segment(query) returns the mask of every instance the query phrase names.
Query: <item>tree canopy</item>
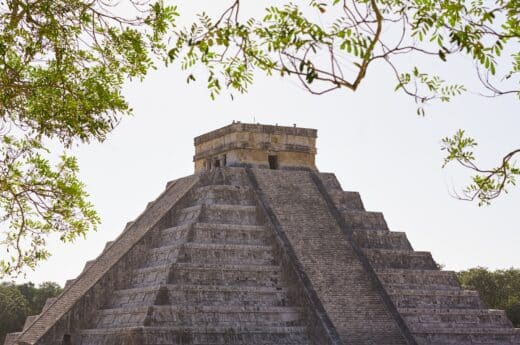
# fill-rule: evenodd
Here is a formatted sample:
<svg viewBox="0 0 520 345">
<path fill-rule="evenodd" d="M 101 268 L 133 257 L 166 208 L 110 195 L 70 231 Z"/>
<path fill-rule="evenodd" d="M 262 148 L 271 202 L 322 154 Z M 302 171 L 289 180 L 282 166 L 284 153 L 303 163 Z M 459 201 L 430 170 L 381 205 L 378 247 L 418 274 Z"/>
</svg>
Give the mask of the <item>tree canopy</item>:
<svg viewBox="0 0 520 345">
<path fill-rule="evenodd" d="M 21 292 L 16 287 L 9 285 L 3 285 L 0 285 L 0 341 L 4 342 L 5 335 L 10 332 L 18 330 L 23 324 L 28 313 L 29 309 L 28 304 Z"/>
<path fill-rule="evenodd" d="M 264 13 L 249 17 L 242 15 L 243 8 L 248 5 L 238 0 L 223 2 L 221 15 L 212 17 L 201 11 L 198 21 L 176 33 L 177 39 L 169 51 L 169 61 L 177 61 L 188 73 L 187 82 L 199 80 L 200 70 L 198 66 L 205 66 L 204 77 L 212 99 L 225 88 L 232 92 L 245 93 L 254 81 L 255 72 L 297 79 L 310 93 L 321 94 L 340 89 L 357 90 L 375 64 L 385 64 L 395 76 L 394 82 L 388 80 L 388 86 L 411 97 L 418 105 L 416 114 L 425 115 L 425 104 L 437 101 L 446 102 L 468 90 L 486 97 L 507 97 L 516 103 L 520 97 L 520 44 L 520 1 L 499 0 L 314 0 L 303 2 L 285 2 L 267 7 Z M 520 148 L 506 154 L 495 168 L 482 168 L 476 162 L 474 152 L 477 142 L 462 129 L 450 137 L 443 138 L 443 150 L 447 151 L 444 166 L 455 162 L 474 172 L 471 183 L 456 195 L 462 199 L 476 201 L 481 205 L 488 204 L 515 183 L 520 171 L 514 163 L 514 158 L 520 156 Z M 465 85 L 449 80 L 449 75 L 440 75 L 430 71 L 434 65 L 441 71 L 445 63 L 457 56 L 464 56 L 480 81 L 480 85 Z M 417 65 L 410 65 L 411 56 Z"/>
<path fill-rule="evenodd" d="M 477 290 L 488 307 L 498 309 L 505 310 L 509 318 L 516 327 L 520 327 L 520 269 L 512 269 L 491 271 L 482 267 L 478 267 L 457 273 L 459 281 L 464 288 Z"/>
<path fill-rule="evenodd" d="M 125 3 L 128 8 L 111 1 L 51 0 L 0 0 L 0 216 L 2 255 L 0 261 L 0 274 L 15 274 L 25 267 L 32 267 L 49 256 L 46 246 L 46 239 L 56 233 L 62 241 L 71 241 L 96 228 L 100 220 L 89 200 L 84 185 L 78 178 L 79 169 L 76 159 L 66 152 L 73 144 L 94 141 L 103 141 L 107 135 L 131 109 L 121 91 L 124 82 L 129 78 L 142 78 L 153 66 L 153 54 L 162 54 L 164 47 L 162 37 L 170 27 L 176 14 L 174 7 L 166 6 L 160 1 L 130 1 Z M 50 143 L 61 145 L 63 153 L 58 160 L 51 160 Z"/>
<path fill-rule="evenodd" d="M 33 283 L 30 282 L 18 285 L 7 283 L 0 284 L 0 343 L 3 343 L 6 334 L 12 332 L 20 331 L 24 324 L 27 316 L 39 314 L 43 308 L 47 299 L 58 295 L 62 290 L 60 286 L 53 282 L 43 282 L 37 288 Z"/>
<path fill-rule="evenodd" d="M 121 90 L 126 80 L 143 78 L 157 63 L 178 64 L 187 71 L 187 82 L 206 80 L 210 95 L 213 99 L 224 89 L 244 93 L 254 81 L 255 72 L 297 79 L 311 93 L 320 94 L 340 89 L 357 90 L 375 64 L 385 64 L 396 77 L 389 87 L 410 96 L 418 104 L 417 113 L 424 116 L 424 104 L 437 101 L 446 102 L 474 87 L 450 81 L 446 77 L 428 71 L 429 61 L 442 65 L 456 56 L 468 57 L 480 81 L 479 93 L 486 97 L 519 97 L 520 54 L 518 50 L 520 1 L 490 0 L 333 0 L 277 3 L 252 17 L 245 17 L 241 11 L 245 5 L 238 0 L 222 1 L 222 12 L 212 18 L 201 11 L 197 21 L 187 27 L 175 28 L 177 8 L 160 0 L 131 0 L 124 2 L 105 0 L 2 0 L 0 4 L 0 245 L 3 251 L 0 260 L 0 276 L 17 274 L 25 267 L 32 268 L 50 255 L 45 246 L 49 236 L 57 235 L 62 241 L 72 241 L 96 228 L 100 221 L 78 176 L 79 166 L 69 149 L 77 144 L 103 140 L 132 110 Z M 514 161 L 520 151 L 514 150 L 504 156 L 497 167 L 486 169 L 478 166 L 473 152 L 477 143 L 462 130 L 442 141 L 447 154 L 444 164 L 458 163 L 474 172 L 472 183 L 460 193 L 460 197 L 486 204 L 514 185 L 520 172 Z M 402 57 L 420 56 L 417 66 L 410 66 Z M 62 154 L 55 160 L 57 151 L 50 152 L 51 147 L 60 147 Z M 195 71 L 196 66 L 206 67 L 202 74 Z"/>
</svg>

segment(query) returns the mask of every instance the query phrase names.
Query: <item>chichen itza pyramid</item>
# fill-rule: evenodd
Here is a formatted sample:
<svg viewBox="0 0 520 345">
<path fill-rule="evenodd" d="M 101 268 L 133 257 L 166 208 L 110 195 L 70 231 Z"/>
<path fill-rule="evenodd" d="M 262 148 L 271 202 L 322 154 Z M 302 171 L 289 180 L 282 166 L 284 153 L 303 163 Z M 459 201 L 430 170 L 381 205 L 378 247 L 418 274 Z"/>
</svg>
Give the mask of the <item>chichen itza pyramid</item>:
<svg viewBox="0 0 520 345">
<path fill-rule="evenodd" d="M 48 301 L 41 314 L 29 317 L 22 332 L 8 335 L 5 344 L 72 345 L 158 345 L 175 344 L 208 345 L 236 344 L 275 345 L 366 345 L 429 344 L 433 345 L 474 344 L 520 344 L 520 329 L 514 329 L 503 311 L 487 309 L 475 291 L 462 290 L 453 272 L 440 270 L 429 252 L 414 251 L 404 232 L 390 232 L 381 213 L 366 211 L 358 193 L 343 191 L 334 174 L 318 172 L 315 163 L 317 130 L 303 128 L 234 123 L 195 138 L 195 174 L 168 183 L 164 192 L 143 211 L 96 259 L 87 263 L 82 273 L 76 279 L 68 281 L 62 294 Z"/>
</svg>

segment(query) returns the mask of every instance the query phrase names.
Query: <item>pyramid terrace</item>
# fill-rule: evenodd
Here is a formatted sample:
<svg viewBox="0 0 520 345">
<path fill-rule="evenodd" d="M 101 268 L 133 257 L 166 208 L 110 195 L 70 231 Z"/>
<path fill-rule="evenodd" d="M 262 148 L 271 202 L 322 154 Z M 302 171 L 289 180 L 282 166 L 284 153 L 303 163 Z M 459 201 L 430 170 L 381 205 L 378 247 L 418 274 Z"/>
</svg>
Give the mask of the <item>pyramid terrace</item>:
<svg viewBox="0 0 520 345">
<path fill-rule="evenodd" d="M 359 193 L 343 190 L 335 174 L 319 172 L 315 164 L 317 130 L 312 129 L 252 124 L 234 123 L 195 138 L 195 174 L 168 182 L 163 193 L 147 205 L 139 216 L 128 224 L 114 241 L 109 242 L 96 259 L 87 262 L 81 275 L 68 281 L 62 294 L 48 301 L 40 314 L 28 318 L 22 331 L 8 335 L 5 345 L 225 345 L 455 345 L 486 344 L 507 345 L 520 344 L 520 330 L 513 328 L 504 311 L 487 309 L 477 292 L 461 289 L 454 272 L 441 270 L 429 252 L 415 251 L 404 232 L 390 231 L 382 213 L 366 211 Z"/>
</svg>

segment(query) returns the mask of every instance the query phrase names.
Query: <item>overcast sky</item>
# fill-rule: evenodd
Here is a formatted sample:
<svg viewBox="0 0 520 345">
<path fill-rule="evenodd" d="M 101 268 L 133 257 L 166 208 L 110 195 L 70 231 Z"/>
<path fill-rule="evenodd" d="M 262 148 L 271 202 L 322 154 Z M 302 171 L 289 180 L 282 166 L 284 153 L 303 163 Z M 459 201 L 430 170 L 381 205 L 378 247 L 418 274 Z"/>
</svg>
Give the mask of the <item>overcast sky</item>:
<svg viewBox="0 0 520 345">
<path fill-rule="evenodd" d="M 436 261 L 452 271 L 478 266 L 497 268 L 520 267 L 520 188 L 514 189 L 488 207 L 479 207 L 475 204 L 456 200 L 450 196 L 450 189 L 464 186 L 466 174 L 456 169 L 441 169 L 443 154 L 440 149 L 441 139 L 462 128 L 479 141 L 478 158 L 485 167 L 495 164 L 502 155 L 520 146 L 520 122 L 518 101 L 514 97 L 490 99 L 468 94 L 448 104 L 436 104 L 428 107 L 426 118 L 415 115 L 416 106 L 410 98 L 393 91 L 394 81 L 388 69 L 382 66 L 373 66 L 359 92 L 343 90 L 321 96 L 310 95 L 292 80 L 258 78 L 248 94 L 231 99 L 226 94 L 211 101 L 203 84 L 185 84 L 186 73 L 174 68 L 162 68 L 150 74 L 143 83 L 135 81 L 128 84 L 125 93 L 134 109 L 134 116 L 123 120 L 105 143 L 80 146 L 76 150 L 81 168 L 81 176 L 102 219 L 102 223 L 97 232 L 72 244 L 50 243 L 52 257 L 19 281 L 30 280 L 37 283 L 50 280 L 62 284 L 80 273 L 86 261 L 95 258 L 102 250 L 106 242 L 115 238 L 123 229 L 126 223 L 139 215 L 148 203 L 159 195 L 168 181 L 193 173 L 193 137 L 229 124 L 234 120 L 314 128 L 318 130 L 317 166 L 321 172 L 334 172 L 345 190 L 359 191 L 367 210 L 383 212 L 391 230 L 405 231 L 415 250 L 431 251 Z M 470 60 L 458 59 L 446 65 L 447 74 L 458 82 L 474 83 L 470 69 L 461 68 Z"/>
</svg>

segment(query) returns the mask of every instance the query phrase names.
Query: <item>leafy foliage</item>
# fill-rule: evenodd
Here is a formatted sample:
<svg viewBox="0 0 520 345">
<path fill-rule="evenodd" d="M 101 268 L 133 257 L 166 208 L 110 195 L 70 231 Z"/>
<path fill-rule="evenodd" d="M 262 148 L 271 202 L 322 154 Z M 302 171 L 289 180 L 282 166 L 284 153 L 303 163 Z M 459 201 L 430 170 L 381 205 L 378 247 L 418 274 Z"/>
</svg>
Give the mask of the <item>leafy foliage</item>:
<svg viewBox="0 0 520 345">
<path fill-rule="evenodd" d="M 180 60 L 183 69 L 189 69 L 199 63 L 204 64 L 211 76 L 207 86 L 214 93 L 213 86 L 208 85 L 217 77 L 219 86 L 242 92 L 252 83 L 250 78 L 237 81 L 229 74 L 239 64 L 245 73 L 252 76 L 253 71 L 260 70 L 271 76 L 275 71 L 284 76 L 296 76 L 311 92 L 321 93 L 340 88 L 356 90 L 367 73 L 369 65 L 379 61 L 386 62 L 395 73 L 397 81 L 396 90 L 402 90 L 421 103 L 434 99 L 447 101 L 466 90 L 465 86 L 457 84 L 448 84 L 439 76 L 420 71 L 416 65 L 411 72 L 400 72 L 399 56 L 404 54 L 431 56 L 442 64 L 455 54 L 469 56 L 475 63 L 484 87 L 494 94 L 519 93 L 518 89 L 502 91 L 495 87 L 489 78 L 497 75 L 498 58 L 505 52 L 510 55 L 502 64 L 502 75 L 496 79 L 518 77 L 518 53 L 515 48 L 520 36 L 520 27 L 518 17 L 520 6 L 517 1 L 496 0 L 492 1 L 416 0 L 349 0 L 311 1 L 308 5 L 299 6 L 291 2 L 266 8 L 263 17 L 242 18 L 240 12 L 241 1 L 233 0 L 220 17 L 213 19 L 204 13 L 200 14 L 198 22 L 177 32 L 177 40 L 169 52 L 169 61 Z"/>
<path fill-rule="evenodd" d="M 63 290 L 57 283 L 53 282 L 44 282 L 40 284 L 37 287 L 31 282 L 21 284 L 15 286 L 23 295 L 27 302 L 30 314 L 28 315 L 35 315 L 40 313 L 46 303 L 47 299 L 58 296 Z"/>
<path fill-rule="evenodd" d="M 121 95 L 121 87 L 125 77 L 143 77 L 152 66 L 148 50 L 161 48 L 159 37 L 167 28 L 164 22 L 173 18 L 173 10 L 156 3 L 147 11 L 145 19 L 116 17 L 106 6 L 104 1 L 95 1 L 87 3 L 81 1 L 15 1 L 3 2 L 0 9 L 0 65 L 2 73 L 0 86 L 3 91 L 0 106 L 0 115 L 3 120 L 24 130 L 37 137 L 45 136 L 58 139 L 68 146 L 76 139 L 83 141 L 103 140 L 108 132 L 116 125 L 122 114 L 129 114 L 130 108 Z M 152 32 L 142 32 L 137 29 L 146 22 L 152 24 Z"/>
<path fill-rule="evenodd" d="M 165 6 L 161 0 L 131 0 L 123 3 L 101 0 L 86 1 L 78 0 L 7 0 L 0 2 L 0 230 L 1 248 L 9 251 L 0 262 L 0 276 L 17 274 L 25 267 L 33 267 L 50 254 L 45 248 L 46 237 L 56 233 L 63 241 L 72 241 L 94 229 L 99 220 L 78 177 L 78 164 L 66 151 L 76 144 L 103 140 L 131 110 L 121 91 L 126 78 L 142 79 L 154 65 L 154 56 L 165 57 L 166 63 L 177 62 L 188 72 L 187 83 L 201 79 L 194 69 L 198 64 L 206 67 L 207 86 L 213 99 L 224 89 L 245 93 L 254 81 L 255 72 L 297 78 L 311 93 L 320 94 L 342 88 L 357 90 L 374 62 L 386 63 L 395 75 L 395 90 L 410 95 L 418 104 L 418 114 L 424 115 L 423 103 L 434 100 L 448 101 L 467 90 L 466 86 L 446 81 L 445 77 L 429 73 L 421 66 L 401 68 L 400 56 L 421 55 L 432 58 L 442 64 L 456 54 L 468 57 L 475 63 L 477 73 L 488 96 L 519 94 L 520 54 L 518 50 L 520 5 L 518 1 L 492 0 L 349 0 L 311 1 L 302 6 L 288 2 L 266 8 L 263 16 L 242 19 L 239 0 L 233 0 L 220 16 L 212 18 L 203 12 L 192 26 L 175 30 L 176 6 Z M 496 169 L 499 180 L 482 176 L 474 182 L 478 191 L 500 193 L 506 185 L 514 183 L 515 167 L 503 165 Z M 55 153 L 45 149 L 50 142 L 61 144 L 65 153 L 55 162 Z M 174 38 L 171 46 L 165 43 L 165 35 L 173 31 Z M 508 165 L 513 154 L 503 158 Z M 453 156 L 450 161 L 464 162 Z"/>
<path fill-rule="evenodd" d="M 45 248 L 47 234 L 58 233 L 62 242 L 71 241 L 80 236 L 84 236 L 89 229 L 99 223 L 99 219 L 91 204 L 86 201 L 87 194 L 77 176 L 78 167 L 75 158 L 63 155 L 54 167 L 42 154 L 48 151 L 37 141 L 31 142 L 26 140 L 18 141 L 10 136 L 4 136 L 0 152 L 0 200 L 1 220 L 9 223 L 9 230 L 2 233 L 2 243 L 7 246 L 6 250 L 10 257 L 4 256 L 0 262 L 0 269 L 6 273 L 21 270 L 24 266 L 33 267 L 39 261 L 47 258 L 50 254 Z"/>
<path fill-rule="evenodd" d="M 242 1 L 232 0 L 219 17 L 212 18 L 204 13 L 190 26 L 176 32 L 177 39 L 168 54 L 168 62 L 179 61 L 182 68 L 189 71 L 188 82 L 199 79 L 195 72 L 198 65 L 204 66 L 208 75 L 207 86 L 213 99 L 223 88 L 244 94 L 252 83 L 255 72 L 298 79 L 307 90 L 316 95 L 339 89 L 357 90 L 374 63 L 385 63 L 395 75 L 395 90 L 411 96 L 418 105 L 417 114 L 423 116 L 425 112 L 424 104 L 433 101 L 447 102 L 470 89 L 465 85 L 450 82 L 447 77 L 428 72 L 425 65 L 409 67 L 409 61 L 434 61 L 441 67 L 454 56 L 464 57 L 475 70 L 481 85 L 472 91 L 488 97 L 515 95 L 520 99 L 520 54 L 518 50 L 520 37 L 520 1 L 499 0 L 312 0 L 303 5 L 287 2 L 266 8 L 263 15 L 244 19 L 241 14 Z M 507 185 L 513 185 L 518 171 L 509 161 L 518 151 L 507 154 L 499 167 L 489 170 L 479 169 L 474 161 L 453 151 L 459 144 L 456 134 L 453 138 L 444 140 L 444 147 L 449 153 L 444 164 L 455 161 L 478 172 L 473 178 L 473 183 L 465 190 L 467 200 L 478 199 L 481 206 L 504 192 Z"/>
<path fill-rule="evenodd" d="M 15 286 L 3 284 L 0 287 L 0 341 L 4 342 L 4 337 L 8 332 L 19 330 L 23 324 L 27 315 L 30 310 L 27 301 L 19 290 Z"/>
<path fill-rule="evenodd" d="M 457 275 L 460 282 L 463 287 L 469 289 L 477 290 L 488 307 L 492 308 L 505 310 L 509 318 L 517 328 L 520 326 L 520 269 L 514 269 L 491 271 L 485 268 L 479 267 L 464 271 L 458 272 Z"/>
<path fill-rule="evenodd" d="M 482 169 L 477 166 L 473 150 L 478 145 L 473 138 L 465 136 L 464 130 L 459 130 L 456 134 L 451 137 L 447 137 L 442 140 L 443 146 L 443 150 L 447 151 L 447 155 L 444 160 L 444 167 L 452 162 L 457 162 L 464 167 L 476 172 L 472 179 L 472 183 L 463 190 L 461 195 L 457 195 L 458 198 L 472 201 L 477 198 L 479 205 L 486 205 L 503 193 L 507 193 L 507 187 L 516 185 L 516 179 L 520 174 L 520 168 L 515 165 L 511 160 L 516 155 L 520 155 L 520 150 L 515 150 L 506 155 L 499 166 L 488 170 Z"/>
<path fill-rule="evenodd" d="M 160 1 L 128 1 L 129 10 L 111 1 L 51 0 L 30 1 L 26 0 L 9 0 L 0 2 L 0 146 L 0 212 L 1 242 L 9 255 L 0 261 L 0 275 L 18 273 L 25 267 L 33 267 L 50 254 L 45 248 L 45 238 L 56 232 L 63 241 L 71 241 L 95 228 L 100 221 L 88 200 L 84 185 L 77 179 L 78 167 L 75 158 L 64 153 L 56 164 L 51 164 L 52 153 L 45 149 L 50 140 L 62 144 L 64 151 L 77 143 L 105 140 L 107 134 L 132 110 L 120 92 L 126 78 L 142 78 L 153 66 L 153 53 L 162 54 L 165 48 L 163 41 L 164 34 L 172 27 L 176 13 L 175 7 L 166 6 Z M 124 11 L 133 13 L 128 16 L 115 15 Z"/>
<path fill-rule="evenodd" d="M 7 283 L 0 284 L 0 343 L 3 343 L 6 334 L 12 332 L 20 331 L 24 324 L 27 316 L 39 314 L 43 308 L 47 299 L 56 296 L 61 293 L 62 289 L 58 284 L 51 282 L 44 282 L 37 287 L 33 283 L 29 282 L 24 284 L 18 285 Z"/>
</svg>

